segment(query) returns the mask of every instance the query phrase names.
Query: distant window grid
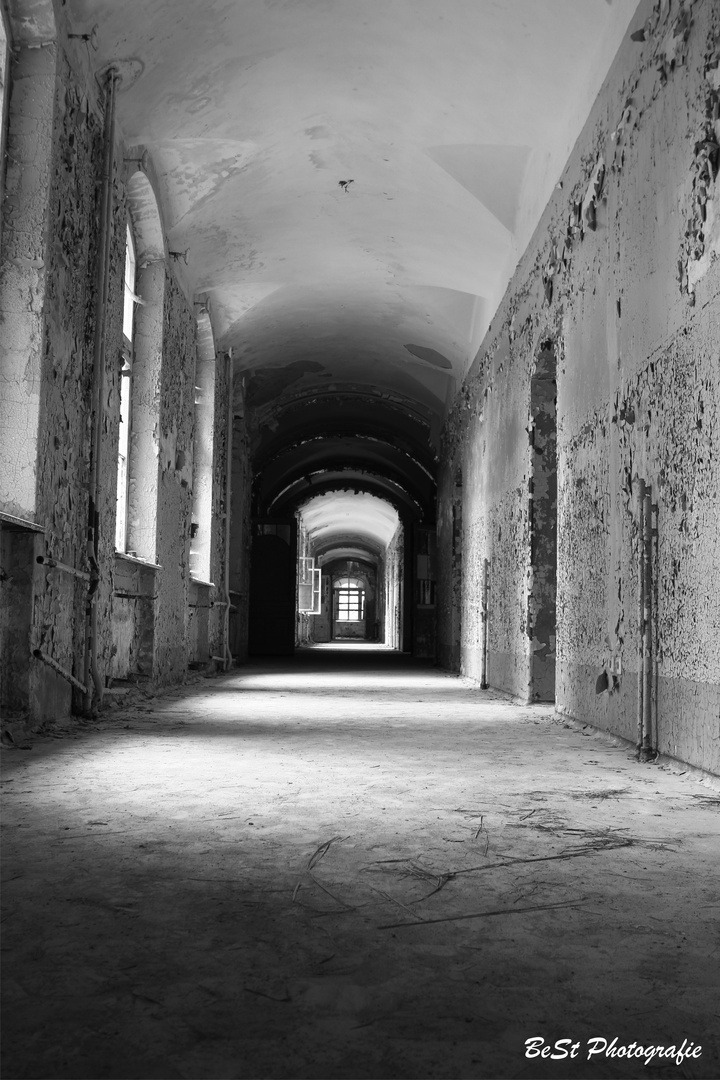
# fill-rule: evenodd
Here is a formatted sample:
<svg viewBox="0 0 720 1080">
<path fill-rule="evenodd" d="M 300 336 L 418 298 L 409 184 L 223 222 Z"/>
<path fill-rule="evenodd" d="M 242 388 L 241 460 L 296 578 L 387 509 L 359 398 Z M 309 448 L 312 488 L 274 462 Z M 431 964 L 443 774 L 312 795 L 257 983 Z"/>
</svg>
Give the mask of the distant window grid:
<svg viewBox="0 0 720 1080">
<path fill-rule="evenodd" d="M 364 619 L 365 611 L 365 593 L 363 589 L 357 588 L 342 588 L 337 591 L 337 621 L 360 621 Z"/>
</svg>

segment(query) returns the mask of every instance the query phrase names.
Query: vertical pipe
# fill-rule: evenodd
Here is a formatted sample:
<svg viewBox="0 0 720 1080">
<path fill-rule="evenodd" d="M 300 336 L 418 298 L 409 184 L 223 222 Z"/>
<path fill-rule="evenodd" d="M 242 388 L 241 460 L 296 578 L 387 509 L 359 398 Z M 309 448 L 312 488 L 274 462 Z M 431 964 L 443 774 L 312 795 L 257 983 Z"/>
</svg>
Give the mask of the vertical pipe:
<svg viewBox="0 0 720 1080">
<path fill-rule="evenodd" d="M 644 736 L 644 644 L 645 600 L 644 596 L 645 586 L 645 568 L 644 517 L 646 485 L 643 479 L 639 479 L 637 485 L 637 505 L 638 539 L 637 547 L 638 559 L 638 604 L 637 608 L 638 626 L 638 685 L 637 708 L 637 753 L 642 756 Z"/>
<path fill-rule="evenodd" d="M 234 386 L 232 353 L 228 351 L 226 371 L 228 390 L 227 430 L 226 445 L 225 535 L 224 582 L 225 601 L 223 634 L 224 648 L 224 670 L 228 671 L 232 664 L 232 655 L 230 647 L 230 569 L 231 513 L 232 486 L 234 405 L 233 401 Z"/>
<path fill-rule="evenodd" d="M 653 751 L 652 714 L 652 542 L 653 533 L 652 524 L 652 510 L 651 487 L 645 486 L 643 503 L 643 558 L 644 582 L 643 591 L 644 607 L 643 640 L 643 738 L 642 754 L 644 760 L 648 760 Z"/>
<path fill-rule="evenodd" d="M 488 606 L 489 582 L 489 560 L 485 557 L 483 564 L 481 612 L 482 630 L 483 635 L 482 642 L 481 667 L 481 689 L 488 689 L 488 684 L 487 679 L 488 645 L 489 615 Z"/>
<path fill-rule="evenodd" d="M 98 668 L 98 614 L 97 593 L 99 582 L 99 493 L 101 488 L 102 438 L 107 301 L 109 289 L 110 260 L 113 212 L 113 176 L 115 157 L 115 127 L 116 93 L 119 76 L 116 68 L 110 68 L 107 73 L 104 126 L 104 148 L 101 213 L 98 246 L 96 293 L 96 316 L 93 363 L 92 394 L 93 425 L 90 450 L 92 463 L 89 494 L 88 553 L 91 575 L 88 597 L 88 620 L 84 664 L 84 683 L 88 690 L 83 701 L 86 713 L 92 709 L 93 695 L 90 689 L 91 678 L 98 704 L 102 703 L 103 687 Z"/>
</svg>

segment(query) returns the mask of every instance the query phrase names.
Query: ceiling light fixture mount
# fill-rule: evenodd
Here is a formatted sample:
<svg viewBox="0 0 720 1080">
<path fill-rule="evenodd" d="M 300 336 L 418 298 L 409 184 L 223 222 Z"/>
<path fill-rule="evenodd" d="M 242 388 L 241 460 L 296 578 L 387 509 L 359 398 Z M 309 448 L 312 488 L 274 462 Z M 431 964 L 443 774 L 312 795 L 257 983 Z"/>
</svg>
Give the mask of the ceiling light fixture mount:
<svg viewBox="0 0 720 1080">
<path fill-rule="evenodd" d="M 105 65 L 96 72 L 96 78 L 101 85 L 108 72 L 112 70 L 117 79 L 117 89 L 122 92 L 130 88 L 144 72 L 144 63 L 138 58 L 123 58 L 111 61 Z"/>
<path fill-rule="evenodd" d="M 89 32 L 83 33 L 68 33 L 68 38 L 84 41 L 95 51 L 97 52 L 99 40 L 98 33 L 99 29 L 98 24 L 95 24 Z"/>
</svg>

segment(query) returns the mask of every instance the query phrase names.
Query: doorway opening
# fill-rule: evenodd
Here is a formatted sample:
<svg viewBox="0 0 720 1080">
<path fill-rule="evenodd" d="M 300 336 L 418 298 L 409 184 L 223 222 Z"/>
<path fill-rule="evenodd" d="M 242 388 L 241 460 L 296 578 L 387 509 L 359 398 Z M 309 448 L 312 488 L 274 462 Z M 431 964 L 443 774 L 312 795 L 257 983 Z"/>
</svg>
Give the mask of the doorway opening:
<svg viewBox="0 0 720 1080">
<path fill-rule="evenodd" d="M 557 557 L 557 365 L 555 343 L 550 340 L 543 343 L 537 357 L 530 390 L 530 435 L 532 460 L 530 486 L 530 594 L 528 600 L 528 633 L 531 651 L 529 697 L 531 701 L 551 702 L 555 700 Z"/>
<path fill-rule="evenodd" d="M 326 644 L 334 642 L 380 643 L 402 648 L 403 614 L 403 527 L 396 509 L 385 500 L 367 492 L 343 490 L 329 491 L 311 498 L 297 511 L 298 573 L 296 641 L 298 645 Z"/>
<path fill-rule="evenodd" d="M 333 582 L 333 601 L 335 630 L 334 639 L 359 637 L 364 640 L 366 636 L 366 600 L 367 590 L 364 578 L 358 577 L 343 577 Z"/>
</svg>

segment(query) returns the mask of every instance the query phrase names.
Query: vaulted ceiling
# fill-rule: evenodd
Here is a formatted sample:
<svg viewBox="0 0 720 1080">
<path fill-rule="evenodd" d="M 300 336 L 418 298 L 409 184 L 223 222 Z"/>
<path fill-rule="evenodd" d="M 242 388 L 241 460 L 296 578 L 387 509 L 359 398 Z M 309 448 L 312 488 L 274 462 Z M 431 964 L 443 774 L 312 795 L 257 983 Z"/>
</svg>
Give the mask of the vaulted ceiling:
<svg viewBox="0 0 720 1080">
<path fill-rule="evenodd" d="M 443 416 L 475 353 L 519 257 L 543 210 L 638 3 L 633 0 L 68 0 L 65 9 L 74 32 L 88 32 L 97 23 L 97 52 L 87 51 L 96 69 L 118 61 L 124 73 L 117 114 L 126 143 L 146 149 L 156 178 L 169 247 L 188 256 L 178 265 L 192 294 L 207 297 L 218 347 L 233 350 L 236 374 L 244 380 L 247 405 L 261 418 L 258 439 L 288 413 L 301 423 L 304 404 L 317 411 L 319 400 L 365 403 L 346 434 L 366 434 L 382 409 L 409 417 L 417 446 L 435 444 Z"/>
</svg>

